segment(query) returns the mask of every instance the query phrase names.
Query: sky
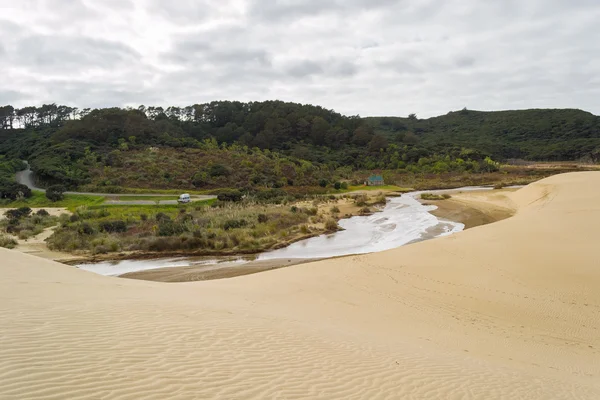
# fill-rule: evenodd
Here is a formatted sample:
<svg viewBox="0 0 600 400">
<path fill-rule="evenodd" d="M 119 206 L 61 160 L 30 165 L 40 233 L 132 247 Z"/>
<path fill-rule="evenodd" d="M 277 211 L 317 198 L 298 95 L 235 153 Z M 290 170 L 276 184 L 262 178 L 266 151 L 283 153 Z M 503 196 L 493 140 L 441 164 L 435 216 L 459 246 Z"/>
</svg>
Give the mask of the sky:
<svg viewBox="0 0 600 400">
<path fill-rule="evenodd" d="M 55 103 L 81 107 L 138 106 L 182 106 L 218 100 L 260 101 L 273 99 L 320 105 L 348 115 L 374 116 L 382 115 L 430 117 L 461 109 L 486 110 L 541 108 L 580 108 L 600 116 L 600 0 L 183 0 L 0 0 L 0 104 L 19 106 Z"/>
</svg>

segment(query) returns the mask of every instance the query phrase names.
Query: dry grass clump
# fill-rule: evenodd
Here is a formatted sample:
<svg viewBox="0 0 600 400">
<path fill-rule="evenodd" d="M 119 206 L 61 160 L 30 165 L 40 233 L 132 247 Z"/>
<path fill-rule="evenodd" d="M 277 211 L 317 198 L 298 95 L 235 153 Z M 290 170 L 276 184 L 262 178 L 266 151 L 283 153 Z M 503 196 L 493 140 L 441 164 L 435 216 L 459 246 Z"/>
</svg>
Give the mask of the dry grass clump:
<svg viewBox="0 0 600 400">
<path fill-rule="evenodd" d="M 5 235 L 0 235 L 0 247 L 11 249 L 15 248 L 17 244 L 16 240 L 13 238 L 9 236 Z"/>
<path fill-rule="evenodd" d="M 447 194 L 442 194 L 442 195 L 430 193 L 424 193 L 422 194 L 421 195 L 421 199 L 426 200 L 433 200 L 431 201 L 438 200 L 443 200 L 450 199 L 451 197 L 451 195 Z"/>
</svg>

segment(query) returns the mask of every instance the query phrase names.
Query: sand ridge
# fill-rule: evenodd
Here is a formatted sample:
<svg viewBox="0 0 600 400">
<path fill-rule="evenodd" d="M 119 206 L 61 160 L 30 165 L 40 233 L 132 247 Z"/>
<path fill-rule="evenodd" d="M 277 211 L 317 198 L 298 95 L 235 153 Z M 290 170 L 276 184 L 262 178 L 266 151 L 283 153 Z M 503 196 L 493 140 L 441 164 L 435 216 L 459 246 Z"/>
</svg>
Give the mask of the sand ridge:
<svg viewBox="0 0 600 400">
<path fill-rule="evenodd" d="M 445 237 L 375 254 L 333 259 L 225 280 L 169 284 L 105 277 L 0 248 L 0 399 L 62 399 L 66 398 L 155 399 L 227 398 L 231 399 L 298 398 L 348 399 L 600 399 L 600 262 L 596 249 L 600 236 L 600 172 L 587 172 L 554 176 L 508 195 L 518 211 L 512 218 Z"/>
</svg>

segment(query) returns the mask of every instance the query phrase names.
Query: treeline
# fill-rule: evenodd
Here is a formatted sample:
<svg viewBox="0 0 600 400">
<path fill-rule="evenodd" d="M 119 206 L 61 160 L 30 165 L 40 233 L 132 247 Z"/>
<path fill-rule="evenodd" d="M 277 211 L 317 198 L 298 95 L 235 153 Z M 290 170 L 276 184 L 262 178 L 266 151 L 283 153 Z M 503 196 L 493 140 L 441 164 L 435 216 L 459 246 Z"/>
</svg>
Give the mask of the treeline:
<svg viewBox="0 0 600 400">
<path fill-rule="evenodd" d="M 517 159 L 552 161 L 561 161 L 585 159 L 595 162 L 600 162 L 600 117 L 584 111 L 572 109 L 539 109 L 512 111 L 483 112 L 464 109 L 446 115 L 427 119 L 387 117 L 365 119 L 377 132 L 387 137 L 409 136 L 416 135 L 421 145 L 434 151 L 449 147 L 465 147 L 479 150 L 498 160 Z"/>
<path fill-rule="evenodd" d="M 27 160 L 39 179 L 46 184 L 60 183 L 72 187 L 95 183 L 99 175 L 106 179 L 111 173 L 97 173 L 104 168 L 118 168 L 115 163 L 126 166 L 128 157 L 152 147 L 206 149 L 207 143 L 225 150 L 231 146 L 248 149 L 248 153 L 261 154 L 253 149 L 269 152 L 267 157 L 282 157 L 299 167 L 306 160 L 318 171 L 328 171 L 324 176 L 340 168 L 376 170 L 383 169 L 431 172 L 435 173 L 453 171 L 477 172 L 496 167 L 495 161 L 513 158 L 553 160 L 571 160 L 585 157 L 596 160 L 600 154 L 599 117 L 577 110 L 536 110 L 487 113 L 465 110 L 439 117 L 421 120 L 414 115 L 404 118 L 389 117 L 364 119 L 357 116 L 345 116 L 322 107 L 277 101 L 243 102 L 220 101 L 184 107 L 157 107 L 81 109 L 54 104 L 17 109 L 11 106 L 0 107 L 0 153 L 9 158 Z M 194 167 L 194 174 L 201 177 L 210 172 Z M 187 176 L 180 179 L 190 182 L 194 181 Z M 224 165 L 232 170 L 236 165 Z M 314 173 L 314 179 L 323 179 Z"/>
</svg>

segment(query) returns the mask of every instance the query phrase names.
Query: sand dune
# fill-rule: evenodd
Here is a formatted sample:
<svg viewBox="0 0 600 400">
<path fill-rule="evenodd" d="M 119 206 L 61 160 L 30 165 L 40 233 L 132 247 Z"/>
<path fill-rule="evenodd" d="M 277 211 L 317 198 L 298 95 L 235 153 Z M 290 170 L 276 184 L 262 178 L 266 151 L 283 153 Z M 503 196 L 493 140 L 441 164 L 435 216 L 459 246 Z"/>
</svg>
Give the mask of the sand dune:
<svg viewBox="0 0 600 400">
<path fill-rule="evenodd" d="M 228 280 L 168 284 L 104 277 L 13 251 L 0 249 L 0 399 L 263 399 L 268 398 L 389 399 L 600 399 L 600 233 L 600 172 L 556 175 L 506 196 L 518 213 L 509 219 L 445 237 L 380 253 L 322 261 Z"/>
</svg>

